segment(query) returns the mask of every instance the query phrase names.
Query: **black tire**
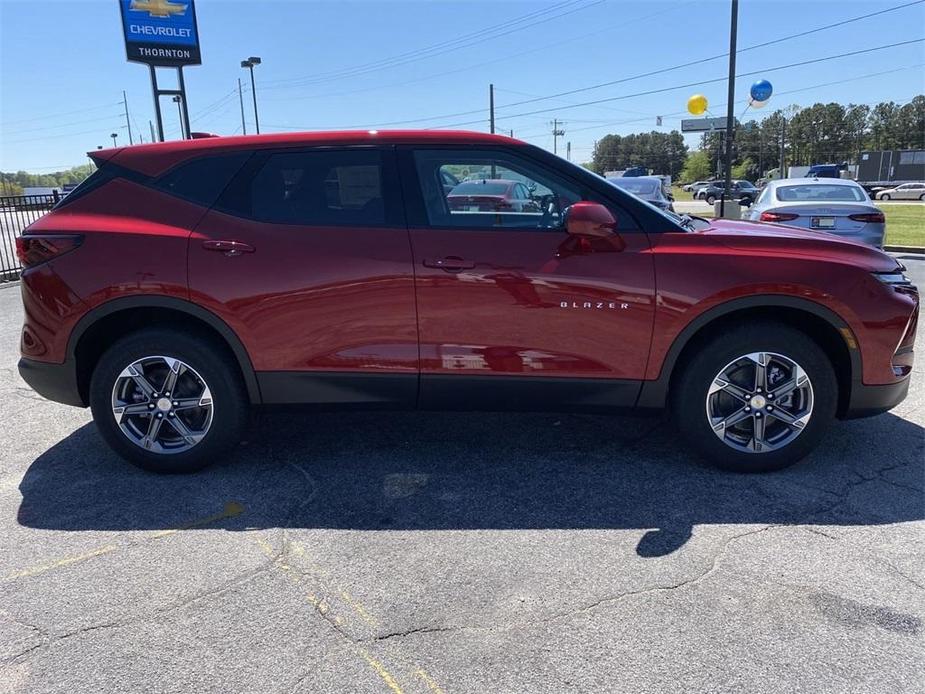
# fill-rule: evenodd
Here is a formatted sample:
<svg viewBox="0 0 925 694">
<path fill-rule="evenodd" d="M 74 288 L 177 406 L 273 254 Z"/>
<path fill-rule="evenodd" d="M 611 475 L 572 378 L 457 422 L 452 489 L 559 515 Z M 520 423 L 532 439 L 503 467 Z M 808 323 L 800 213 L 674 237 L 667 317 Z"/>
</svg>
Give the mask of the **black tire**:
<svg viewBox="0 0 925 694">
<path fill-rule="evenodd" d="M 920 201 L 925 201 L 925 193 L 924 193 L 918 197 Z"/>
<path fill-rule="evenodd" d="M 715 197 L 711 195 L 706 195 L 705 200 L 709 205 L 713 205 L 715 201 Z"/>
<path fill-rule="evenodd" d="M 109 446 L 123 458 L 141 468 L 155 473 L 188 473 L 197 471 L 218 460 L 238 443 L 248 422 L 249 402 L 237 365 L 226 351 L 208 336 L 166 328 L 148 328 L 130 334 L 118 340 L 101 356 L 92 374 L 90 385 L 90 404 L 93 417 L 100 433 Z M 208 386 L 212 396 L 211 424 L 203 438 L 186 450 L 170 453 L 158 453 L 146 450 L 132 440 L 122 431 L 113 413 L 113 390 L 120 373 L 129 365 L 152 354 L 180 360 L 191 367 Z"/>
<path fill-rule="evenodd" d="M 815 448 L 835 416 L 838 399 L 838 385 L 832 364 L 818 344 L 803 332 L 779 323 L 761 321 L 736 327 L 717 335 L 701 344 L 694 355 L 687 361 L 673 386 L 671 397 L 672 414 L 683 436 L 696 452 L 717 467 L 736 472 L 765 472 L 783 469 L 801 460 Z M 713 382 L 726 366 L 743 356 L 758 352 L 767 352 L 779 354 L 797 363 L 809 377 L 813 394 L 812 413 L 804 428 L 788 443 L 777 449 L 761 452 L 748 452 L 733 447 L 715 433 L 707 416 L 707 396 Z"/>
<path fill-rule="evenodd" d="M 880 199 L 880 200 L 884 201 L 888 201 L 891 199 L 889 194 L 881 194 Z"/>
</svg>

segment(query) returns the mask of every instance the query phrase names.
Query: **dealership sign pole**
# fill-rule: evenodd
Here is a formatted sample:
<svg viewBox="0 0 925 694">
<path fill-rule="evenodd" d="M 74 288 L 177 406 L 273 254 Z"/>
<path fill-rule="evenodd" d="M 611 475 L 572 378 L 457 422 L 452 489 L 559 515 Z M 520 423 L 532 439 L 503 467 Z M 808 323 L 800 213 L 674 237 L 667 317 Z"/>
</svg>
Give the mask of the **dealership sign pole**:
<svg viewBox="0 0 925 694">
<path fill-rule="evenodd" d="M 158 139 L 164 142 L 164 130 L 160 102 L 162 96 L 179 96 L 181 105 L 181 133 L 189 138 L 190 126 L 183 70 L 184 65 L 201 65 L 199 37 L 193 0 L 176 1 L 168 0 L 119 0 L 127 58 L 128 62 L 137 62 L 149 65 L 155 108 Z M 178 89 L 158 89 L 156 67 L 176 68 Z"/>
</svg>

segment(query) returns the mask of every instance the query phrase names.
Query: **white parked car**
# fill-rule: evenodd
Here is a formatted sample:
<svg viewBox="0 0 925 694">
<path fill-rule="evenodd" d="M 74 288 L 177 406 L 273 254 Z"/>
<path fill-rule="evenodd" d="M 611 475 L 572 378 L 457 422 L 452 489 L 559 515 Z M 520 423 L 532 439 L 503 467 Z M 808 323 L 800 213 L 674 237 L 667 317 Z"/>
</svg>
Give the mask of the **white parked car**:
<svg viewBox="0 0 925 694">
<path fill-rule="evenodd" d="M 907 183 L 888 189 L 880 191 L 876 193 L 876 198 L 880 200 L 925 200 L 925 183 Z"/>
<path fill-rule="evenodd" d="M 757 200 L 743 218 L 752 221 L 768 222 L 826 232 L 881 248 L 885 232 L 885 220 L 883 212 L 873 204 L 865 190 L 856 182 L 844 179 L 816 178 L 771 180 L 761 193 Z"/>
</svg>

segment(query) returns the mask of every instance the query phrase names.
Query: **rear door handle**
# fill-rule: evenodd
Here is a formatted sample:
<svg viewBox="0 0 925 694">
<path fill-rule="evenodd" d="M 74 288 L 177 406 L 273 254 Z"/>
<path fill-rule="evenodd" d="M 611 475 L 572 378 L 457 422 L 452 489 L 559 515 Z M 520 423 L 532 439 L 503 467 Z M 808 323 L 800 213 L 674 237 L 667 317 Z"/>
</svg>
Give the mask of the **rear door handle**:
<svg viewBox="0 0 925 694">
<path fill-rule="evenodd" d="M 227 256 L 236 256 L 245 253 L 253 253 L 256 249 L 249 244 L 243 242 L 230 240 L 207 240 L 202 243 L 202 247 L 207 250 L 222 252 Z"/>
<path fill-rule="evenodd" d="M 466 269 L 471 269 L 475 267 L 475 263 L 456 256 L 450 256 L 440 259 L 425 259 L 422 264 L 427 267 L 442 269 L 449 272 L 457 272 Z"/>
</svg>

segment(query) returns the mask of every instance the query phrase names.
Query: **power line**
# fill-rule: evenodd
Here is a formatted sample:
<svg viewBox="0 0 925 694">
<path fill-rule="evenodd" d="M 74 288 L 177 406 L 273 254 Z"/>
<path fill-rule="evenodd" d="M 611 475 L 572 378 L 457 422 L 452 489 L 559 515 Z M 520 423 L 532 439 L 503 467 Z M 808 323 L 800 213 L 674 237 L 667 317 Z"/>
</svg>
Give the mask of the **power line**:
<svg viewBox="0 0 925 694">
<path fill-rule="evenodd" d="M 566 96 L 649 77 L 684 68 L 698 65 L 721 58 L 728 57 L 728 52 L 632 76 L 549 95 L 503 105 L 497 108 L 506 108 Z M 781 43 L 808 35 L 891 12 L 911 6 L 923 4 L 925 0 L 915 0 L 908 3 L 883 10 L 847 19 L 831 24 L 746 47 L 736 50 L 738 54 Z"/>
<path fill-rule="evenodd" d="M 463 36 L 373 62 L 339 70 L 294 78 L 269 81 L 268 85 L 274 85 L 298 83 L 303 86 L 311 84 L 352 77 L 416 61 L 422 58 L 431 58 L 438 55 L 474 45 L 512 33 L 521 31 L 541 23 L 548 22 L 602 3 L 604 0 L 595 0 L 589 4 L 568 8 L 586 0 L 569 0 L 544 9 L 535 11 Z M 550 13 L 548 17 L 524 24 L 524 20 L 534 20 Z"/>
<path fill-rule="evenodd" d="M 728 52 L 720 54 L 607 82 L 600 83 L 545 96 L 541 96 L 533 98 L 496 106 L 496 110 L 511 108 L 517 106 L 562 97 L 628 82 L 702 64 L 728 56 Z M 739 49 L 736 53 L 742 53 L 773 45 L 880 15 L 925 3 L 925 0 L 914 0 L 905 4 L 850 18 L 826 25 Z M 379 125 L 386 126 L 410 124 L 484 113 L 484 108 L 408 120 L 387 122 Z M 606 99 L 580 105 L 597 105 L 607 101 Z M 719 80 L 697 83 L 693 83 L 694 86 L 711 83 Z M 470 121 L 459 125 L 469 125 L 480 121 Z M 456 127 L 454 124 L 439 127 Z M 846 56 L 860 53 L 841 54 Z M 364 126 L 346 126 L 350 127 L 366 127 Z M 802 64 L 812 64 L 810 61 Z M 757 73 L 745 73 L 749 75 Z"/>
<path fill-rule="evenodd" d="M 727 80 L 729 76 L 724 76 L 715 79 L 703 80 L 630 94 L 611 97 L 564 106 L 542 109 L 504 116 L 508 118 L 521 117 L 561 110 L 581 107 L 666 92 L 720 82 Z M 740 73 L 735 76 L 736 79 L 823 62 L 831 60 L 860 55 L 925 41 L 925 37 L 869 48 L 767 68 Z M 438 126 L 429 129 L 436 129 L 458 127 L 478 123 L 482 120 L 477 120 Z"/>
<path fill-rule="evenodd" d="M 120 106 L 122 102 L 114 102 L 114 103 L 70 111 L 56 113 L 13 120 L 3 120 L 4 125 L 9 125 L 22 122 L 30 122 L 80 113 L 82 113 L 109 108 L 116 106 Z"/>
</svg>

